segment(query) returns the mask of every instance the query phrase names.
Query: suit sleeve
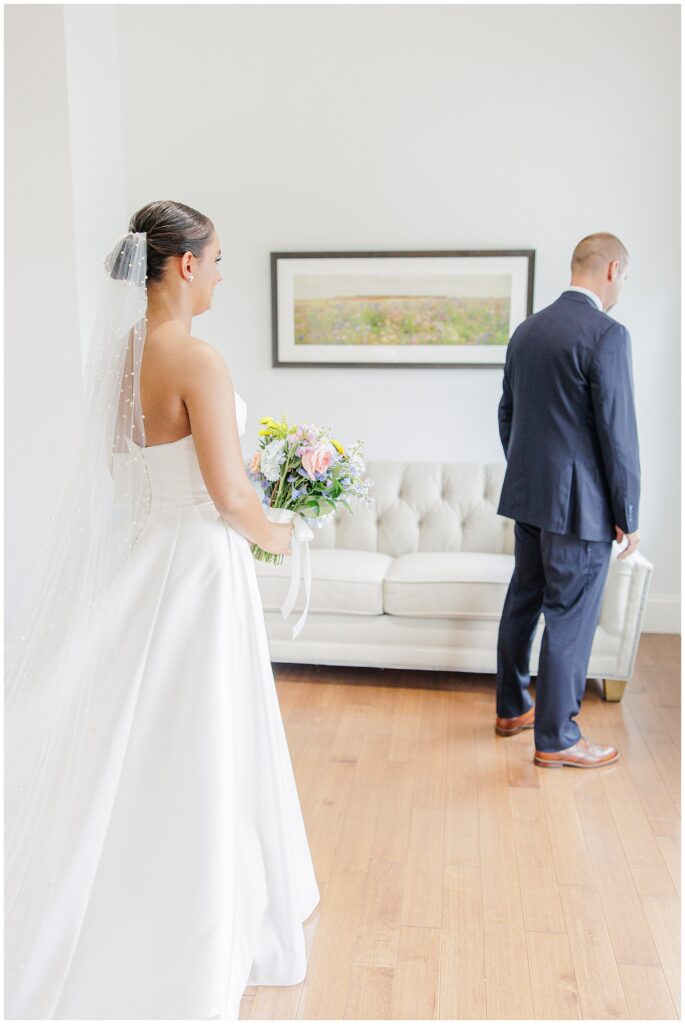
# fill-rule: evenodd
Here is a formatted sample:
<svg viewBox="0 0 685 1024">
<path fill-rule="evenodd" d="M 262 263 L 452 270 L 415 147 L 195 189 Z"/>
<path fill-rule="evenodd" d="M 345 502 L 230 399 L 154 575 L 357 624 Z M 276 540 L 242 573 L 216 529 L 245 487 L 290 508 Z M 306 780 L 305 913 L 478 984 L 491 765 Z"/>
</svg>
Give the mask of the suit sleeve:
<svg viewBox="0 0 685 1024">
<path fill-rule="evenodd" d="M 511 385 L 509 375 L 509 349 L 508 347 L 505 362 L 502 386 L 503 390 L 498 409 L 498 417 L 500 438 L 504 451 L 505 457 L 507 456 L 513 410 L 513 402 Z"/>
<path fill-rule="evenodd" d="M 604 468 L 609 487 L 615 524 L 625 532 L 631 533 L 637 530 L 641 480 L 638 437 L 635 408 L 630 334 L 623 325 L 616 323 L 609 328 L 599 340 L 590 368 L 589 376 L 591 397 Z"/>
</svg>

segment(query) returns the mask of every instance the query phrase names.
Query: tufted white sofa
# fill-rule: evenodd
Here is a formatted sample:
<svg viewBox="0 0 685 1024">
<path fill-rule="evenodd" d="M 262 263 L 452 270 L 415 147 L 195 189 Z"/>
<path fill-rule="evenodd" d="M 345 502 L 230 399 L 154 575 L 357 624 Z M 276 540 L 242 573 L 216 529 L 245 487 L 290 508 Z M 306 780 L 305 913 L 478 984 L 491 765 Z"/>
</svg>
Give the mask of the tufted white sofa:
<svg viewBox="0 0 685 1024">
<path fill-rule="evenodd" d="M 495 673 L 498 624 L 514 564 L 514 522 L 496 513 L 505 468 L 503 464 L 369 462 L 368 473 L 373 482 L 374 505 L 341 510 L 316 532 L 312 545 L 312 590 L 308 620 L 297 640 L 290 639 L 293 624 L 304 605 L 304 587 L 287 623 L 280 614 L 291 572 L 290 558 L 278 566 L 255 562 L 273 662 L 286 662 Z M 591 652 L 588 676 L 603 678 L 606 700 L 619 700 L 634 667 L 652 566 L 638 551 L 626 560 L 617 561 L 618 546 L 614 544 L 601 612 Z M 531 651 L 531 673 L 536 674 L 544 619 L 541 615 Z"/>
</svg>

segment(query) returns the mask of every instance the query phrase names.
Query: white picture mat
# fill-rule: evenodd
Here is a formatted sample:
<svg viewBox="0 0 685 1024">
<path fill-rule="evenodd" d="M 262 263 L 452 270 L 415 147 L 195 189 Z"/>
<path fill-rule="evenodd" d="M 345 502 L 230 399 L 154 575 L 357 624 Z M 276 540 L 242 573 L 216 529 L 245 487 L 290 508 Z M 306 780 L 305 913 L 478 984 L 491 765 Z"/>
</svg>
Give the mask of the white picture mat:
<svg viewBox="0 0 685 1024">
<path fill-rule="evenodd" d="M 524 256 L 446 257 L 338 257 L 282 258 L 277 260 L 278 320 L 278 359 L 282 362 L 334 362 L 422 363 L 426 362 L 464 364 L 473 363 L 503 365 L 507 346 L 391 345 L 316 345 L 296 346 L 294 339 L 294 280 L 299 276 L 317 277 L 398 275 L 429 278 L 449 274 L 461 277 L 471 274 L 480 278 L 485 274 L 504 274 L 512 276 L 509 334 L 527 317 L 528 258 Z"/>
</svg>

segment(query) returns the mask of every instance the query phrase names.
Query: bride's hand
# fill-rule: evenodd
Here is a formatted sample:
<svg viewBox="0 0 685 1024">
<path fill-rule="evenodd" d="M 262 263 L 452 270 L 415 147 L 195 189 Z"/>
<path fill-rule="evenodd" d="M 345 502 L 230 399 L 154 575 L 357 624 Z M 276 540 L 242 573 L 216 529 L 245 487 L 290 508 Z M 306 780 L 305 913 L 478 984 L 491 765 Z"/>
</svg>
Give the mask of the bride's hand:
<svg viewBox="0 0 685 1024">
<path fill-rule="evenodd" d="M 269 541 L 265 549 L 273 554 L 288 555 L 292 555 L 291 542 L 291 535 L 295 525 L 291 522 L 286 524 L 274 523 L 270 523 L 270 530 Z"/>
</svg>

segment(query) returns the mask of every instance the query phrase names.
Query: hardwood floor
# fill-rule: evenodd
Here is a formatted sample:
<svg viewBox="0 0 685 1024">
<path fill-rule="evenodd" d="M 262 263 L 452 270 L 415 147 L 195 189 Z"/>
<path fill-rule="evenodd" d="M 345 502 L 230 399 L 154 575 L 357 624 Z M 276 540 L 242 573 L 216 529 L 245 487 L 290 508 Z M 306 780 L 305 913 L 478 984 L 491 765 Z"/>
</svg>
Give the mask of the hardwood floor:
<svg viewBox="0 0 685 1024">
<path fill-rule="evenodd" d="M 578 721 L 586 736 L 619 747 L 620 761 L 603 769 L 541 769 L 534 766 L 532 731 L 503 739 L 494 733 L 494 676 L 276 665 L 278 692 L 321 894 L 320 904 L 305 925 L 309 959 L 306 979 L 297 987 L 248 987 L 241 1003 L 241 1019 L 677 1019 L 680 1013 L 680 636 L 645 634 L 641 639 L 636 672 L 619 704 L 603 701 L 600 682 L 590 678 Z"/>
</svg>

